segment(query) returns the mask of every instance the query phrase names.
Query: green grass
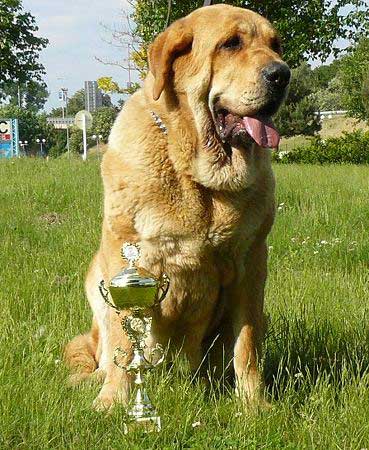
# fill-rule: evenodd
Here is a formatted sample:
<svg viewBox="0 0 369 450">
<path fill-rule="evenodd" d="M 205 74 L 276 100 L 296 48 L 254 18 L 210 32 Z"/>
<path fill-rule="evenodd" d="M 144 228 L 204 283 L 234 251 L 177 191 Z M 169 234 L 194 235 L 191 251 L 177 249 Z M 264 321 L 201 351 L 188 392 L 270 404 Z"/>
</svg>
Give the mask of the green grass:
<svg viewBox="0 0 369 450">
<path fill-rule="evenodd" d="M 124 411 L 119 407 L 108 417 L 92 411 L 90 406 L 99 389 L 96 385 L 72 390 L 65 385 L 67 371 L 60 362 L 63 345 L 73 336 L 89 327 L 91 314 L 83 294 L 83 280 L 90 258 L 98 246 L 102 211 L 102 192 L 97 161 L 82 162 L 73 160 L 18 160 L 0 163 L 0 285 L 1 314 L 0 319 L 0 449 L 36 449 L 296 449 L 369 449 L 369 381 L 368 266 L 369 256 L 368 223 L 369 167 L 339 166 L 276 166 L 280 209 L 270 240 L 270 269 L 266 303 L 271 325 L 265 343 L 264 370 L 272 409 L 257 414 L 242 410 L 232 393 L 214 391 L 207 395 L 199 385 L 192 383 L 186 364 L 179 360 L 170 371 L 158 370 L 150 380 L 150 390 L 162 415 L 164 427 L 161 434 L 123 436 Z"/>
</svg>

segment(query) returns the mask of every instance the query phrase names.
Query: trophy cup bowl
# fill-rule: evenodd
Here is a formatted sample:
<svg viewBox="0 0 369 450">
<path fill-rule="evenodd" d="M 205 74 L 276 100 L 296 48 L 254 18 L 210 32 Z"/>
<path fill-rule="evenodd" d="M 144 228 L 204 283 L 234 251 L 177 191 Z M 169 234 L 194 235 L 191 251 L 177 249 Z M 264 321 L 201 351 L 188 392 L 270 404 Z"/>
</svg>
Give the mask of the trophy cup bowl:
<svg viewBox="0 0 369 450">
<path fill-rule="evenodd" d="M 120 310 L 131 308 L 147 308 L 153 306 L 158 298 L 161 287 L 161 280 L 156 279 L 148 272 L 144 269 L 135 267 L 130 267 L 118 273 L 111 281 L 108 287 L 108 289 L 113 300 L 115 306 Z"/>
<path fill-rule="evenodd" d="M 159 278 L 157 278 L 144 269 L 136 266 L 136 262 L 140 256 L 140 247 L 136 244 L 125 243 L 122 248 L 122 257 L 129 263 L 128 267 L 123 269 L 112 279 L 107 287 L 106 287 L 103 279 L 99 286 L 100 292 L 106 303 L 119 314 L 124 310 L 129 310 L 130 314 L 124 316 L 121 322 L 123 330 L 131 341 L 134 356 L 128 365 L 124 365 L 119 362 L 120 357 L 127 357 L 128 353 L 120 348 L 115 349 L 114 363 L 128 373 L 133 375 L 136 391 L 133 404 L 127 412 L 131 420 L 125 426 L 125 432 L 138 426 L 142 427 L 145 431 L 161 431 L 161 420 L 147 393 L 145 386 L 145 374 L 163 361 L 164 357 L 164 352 L 161 346 L 157 344 L 154 348 L 147 349 L 145 341 L 150 333 L 151 325 L 150 308 L 158 304 L 164 299 L 169 287 L 168 277 L 164 274 Z M 154 365 L 145 355 L 145 351 L 152 356 L 157 356 L 158 360 Z"/>
</svg>

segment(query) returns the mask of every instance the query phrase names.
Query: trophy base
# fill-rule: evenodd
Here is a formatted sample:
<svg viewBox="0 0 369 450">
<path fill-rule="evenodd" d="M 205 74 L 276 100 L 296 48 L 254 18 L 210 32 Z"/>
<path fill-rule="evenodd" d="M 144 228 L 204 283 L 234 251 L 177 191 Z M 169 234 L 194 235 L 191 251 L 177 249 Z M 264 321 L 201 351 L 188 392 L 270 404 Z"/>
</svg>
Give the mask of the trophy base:
<svg viewBox="0 0 369 450">
<path fill-rule="evenodd" d="M 142 431 L 146 433 L 157 432 L 161 431 L 161 420 L 160 416 L 153 416 L 149 417 L 137 417 L 133 418 L 130 422 L 124 424 L 124 433 L 127 434 L 138 431 Z"/>
</svg>

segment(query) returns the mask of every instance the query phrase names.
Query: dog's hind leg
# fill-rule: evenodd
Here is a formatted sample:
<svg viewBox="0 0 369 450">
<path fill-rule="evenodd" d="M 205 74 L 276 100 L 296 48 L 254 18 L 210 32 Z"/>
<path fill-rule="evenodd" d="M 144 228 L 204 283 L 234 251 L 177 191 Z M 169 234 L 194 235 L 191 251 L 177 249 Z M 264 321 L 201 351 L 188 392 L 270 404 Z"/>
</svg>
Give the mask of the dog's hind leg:
<svg viewBox="0 0 369 450">
<path fill-rule="evenodd" d="M 64 359 L 67 365 L 70 369 L 72 373 L 69 378 L 69 383 L 72 385 L 76 385 L 88 378 L 97 369 L 97 363 L 96 356 L 98 344 L 98 330 L 96 322 L 93 321 L 91 332 L 74 337 L 67 345 L 64 351 Z"/>
<path fill-rule="evenodd" d="M 77 336 L 66 346 L 64 356 L 67 366 L 71 369 L 72 373 L 69 380 L 72 385 L 91 378 L 91 375 L 98 380 L 104 378 L 107 361 L 107 306 L 102 298 L 98 288 L 99 284 L 103 277 L 101 271 L 98 261 L 98 256 L 96 255 L 92 262 L 86 278 L 85 289 L 87 297 L 94 314 L 91 331 L 89 333 Z"/>
</svg>

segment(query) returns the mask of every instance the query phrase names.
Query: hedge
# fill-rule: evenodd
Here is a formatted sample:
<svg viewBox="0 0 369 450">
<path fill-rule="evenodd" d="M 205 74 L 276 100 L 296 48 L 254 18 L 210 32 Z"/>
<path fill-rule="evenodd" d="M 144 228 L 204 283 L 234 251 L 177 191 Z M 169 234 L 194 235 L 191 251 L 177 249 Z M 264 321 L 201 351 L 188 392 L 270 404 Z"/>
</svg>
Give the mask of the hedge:
<svg viewBox="0 0 369 450">
<path fill-rule="evenodd" d="M 338 164 L 346 163 L 357 164 L 369 164 L 369 132 L 364 132 L 360 130 L 350 133 L 344 133 L 341 137 L 335 138 L 329 138 L 324 140 L 319 137 L 314 137 L 308 145 L 299 146 L 290 151 L 282 151 L 274 154 L 274 160 L 281 163 L 296 163 L 319 164 L 335 163 Z"/>
</svg>

